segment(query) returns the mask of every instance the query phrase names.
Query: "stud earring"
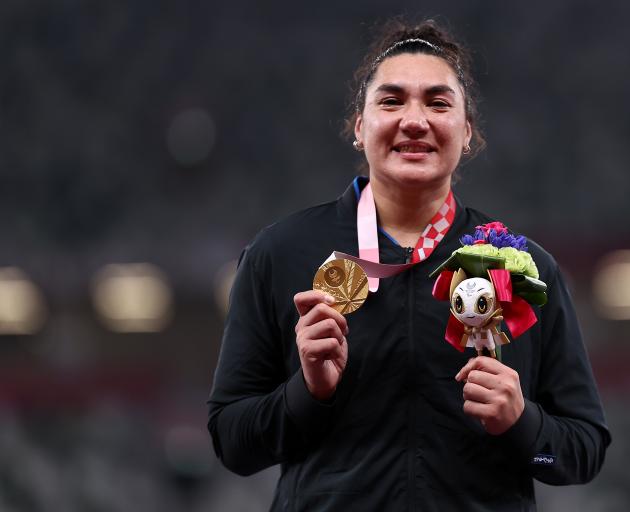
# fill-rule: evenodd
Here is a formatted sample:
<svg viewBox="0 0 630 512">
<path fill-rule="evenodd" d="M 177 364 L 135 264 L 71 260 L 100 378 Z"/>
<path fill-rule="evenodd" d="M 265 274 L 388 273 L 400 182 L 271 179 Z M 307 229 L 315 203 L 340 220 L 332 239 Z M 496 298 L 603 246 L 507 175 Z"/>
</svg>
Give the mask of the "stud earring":
<svg viewBox="0 0 630 512">
<path fill-rule="evenodd" d="M 363 151 L 364 147 L 362 143 L 358 140 L 355 139 L 352 144 L 355 150 L 360 152 Z"/>
</svg>

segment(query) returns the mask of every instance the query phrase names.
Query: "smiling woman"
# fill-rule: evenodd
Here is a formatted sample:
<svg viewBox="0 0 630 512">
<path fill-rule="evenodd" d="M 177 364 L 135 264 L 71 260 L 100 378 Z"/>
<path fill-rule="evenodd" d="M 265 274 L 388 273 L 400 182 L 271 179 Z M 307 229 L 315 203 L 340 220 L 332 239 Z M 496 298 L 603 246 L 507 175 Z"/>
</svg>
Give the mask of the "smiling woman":
<svg viewBox="0 0 630 512">
<path fill-rule="evenodd" d="M 398 241 L 407 246 L 414 246 L 419 236 L 418 227 L 425 226 L 448 195 L 452 176 L 463 153 L 468 150 L 472 134 L 471 124 L 466 116 L 464 91 L 450 65 L 441 58 L 432 55 L 405 53 L 388 58 L 380 64 L 367 88 L 364 109 L 356 115 L 355 134 L 358 146 L 363 147 L 370 171 L 370 182 L 382 227 Z M 407 205 L 401 218 L 391 206 L 396 204 Z"/>
<path fill-rule="evenodd" d="M 451 34 L 431 20 L 426 21 L 416 26 L 405 23 L 397 18 L 386 23 L 382 28 L 381 33 L 375 40 L 355 73 L 351 96 L 352 100 L 346 120 L 345 135 L 353 138 L 357 116 L 364 110 L 367 90 L 382 62 L 397 55 L 416 55 L 420 54 L 436 56 L 444 63 L 448 65 L 456 78 L 463 95 L 466 120 L 470 123 L 472 131 L 467 157 L 473 157 L 485 147 L 485 140 L 479 125 L 477 85 L 471 70 L 472 57 L 466 47 L 456 41 Z M 433 92 L 439 93 L 439 89 Z"/>
<path fill-rule="evenodd" d="M 432 21 L 409 27 L 399 22 L 387 25 L 356 74 L 356 92 L 347 125 L 356 149 L 365 153 L 369 176 L 356 178 L 339 199 L 297 213 L 263 230 L 241 255 L 210 401 L 209 428 L 217 455 L 228 468 L 245 476 L 277 463 L 283 467 L 272 510 L 536 510 L 532 478 L 555 484 L 583 483 L 597 475 L 610 439 L 569 294 L 553 257 L 530 240 L 529 251 L 547 287 L 545 308 L 531 311 L 537 325 L 501 349 L 502 360 L 455 351 L 445 340 L 449 306 L 433 299 L 434 282 L 428 275 L 460 246 L 460 240 L 479 226 L 494 227 L 503 225 L 460 202 L 451 191 L 452 179 L 462 157 L 475 155 L 485 144 L 478 127 L 475 91 L 466 50 Z M 370 292 L 361 307 L 344 316 L 332 296 L 314 288 L 313 276 L 323 273 L 334 251 L 362 257 L 358 262 L 366 266 Z M 328 275 L 330 289 L 351 286 L 349 273 Z M 493 311 L 498 324 L 504 318 Z M 496 229 L 487 236 L 495 241 Z"/>
<path fill-rule="evenodd" d="M 449 65 L 442 59 L 434 56 L 419 54 L 401 54 L 386 60 L 380 66 L 367 90 L 365 108 L 356 116 L 355 133 L 358 143 L 363 146 L 370 167 L 373 190 L 380 181 L 399 180 L 415 188 L 425 188 L 432 185 L 444 192 L 449 188 L 450 178 L 471 138 L 471 126 L 465 115 L 464 92 Z"/>
</svg>

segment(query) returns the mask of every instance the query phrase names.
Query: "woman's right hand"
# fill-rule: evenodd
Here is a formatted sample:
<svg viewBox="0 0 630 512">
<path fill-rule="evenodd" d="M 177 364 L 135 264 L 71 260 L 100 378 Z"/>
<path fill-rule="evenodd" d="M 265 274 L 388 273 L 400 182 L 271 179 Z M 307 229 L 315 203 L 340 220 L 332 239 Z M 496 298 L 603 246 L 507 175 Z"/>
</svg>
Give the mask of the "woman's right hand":
<svg viewBox="0 0 630 512">
<path fill-rule="evenodd" d="M 311 290 L 295 294 L 294 302 L 300 317 L 295 328 L 297 346 L 306 385 L 313 398 L 322 401 L 330 399 L 334 393 L 341 378 L 347 362 L 348 352 L 346 337 L 348 333 L 348 326 L 345 317 L 329 305 L 334 303 L 334 298 L 320 291 Z"/>
</svg>

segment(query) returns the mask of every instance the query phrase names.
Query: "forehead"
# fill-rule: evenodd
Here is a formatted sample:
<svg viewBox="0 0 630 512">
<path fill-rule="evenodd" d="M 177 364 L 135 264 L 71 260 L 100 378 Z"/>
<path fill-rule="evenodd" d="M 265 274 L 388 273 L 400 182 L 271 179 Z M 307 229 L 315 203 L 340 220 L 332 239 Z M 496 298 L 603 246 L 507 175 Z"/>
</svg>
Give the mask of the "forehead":
<svg viewBox="0 0 630 512">
<path fill-rule="evenodd" d="M 461 292 L 469 294 L 476 293 L 488 292 L 492 292 L 493 290 L 490 282 L 485 279 L 481 278 L 470 278 L 463 281 L 458 285 L 456 289 Z"/>
<path fill-rule="evenodd" d="M 380 63 L 368 88 L 368 92 L 384 83 L 394 83 L 409 87 L 442 84 L 448 85 L 454 90 L 461 92 L 461 86 L 451 66 L 443 59 L 437 56 L 419 53 L 404 53 L 385 59 Z"/>
</svg>

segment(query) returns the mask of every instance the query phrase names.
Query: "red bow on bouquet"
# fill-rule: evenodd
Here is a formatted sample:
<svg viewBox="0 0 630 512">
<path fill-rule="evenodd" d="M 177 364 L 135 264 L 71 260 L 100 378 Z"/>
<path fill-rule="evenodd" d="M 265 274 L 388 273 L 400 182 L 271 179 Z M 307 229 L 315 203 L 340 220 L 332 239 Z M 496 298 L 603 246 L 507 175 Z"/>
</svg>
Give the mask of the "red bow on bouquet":
<svg viewBox="0 0 630 512">
<path fill-rule="evenodd" d="M 496 310 L 502 309 L 495 319 L 500 322 L 500 317 L 505 322 L 513 338 L 517 338 L 537 322 L 537 318 L 530 304 L 541 306 L 547 302 L 546 283 L 538 279 L 538 270 L 527 248 L 527 240 L 524 236 L 511 234 L 501 222 L 492 222 L 475 227 L 475 234 L 465 234 L 460 240 L 462 247 L 453 252 L 450 257 L 431 273 L 430 277 L 437 277 L 432 294 L 438 300 L 450 300 L 463 275 L 468 279 L 472 277 L 485 279 L 493 286 Z M 465 319 L 451 308 L 445 339 L 458 350 L 463 351 L 462 342 L 463 336 L 473 325 L 464 325 Z M 479 352 L 482 346 L 492 349 L 493 343 L 484 344 L 478 334 L 474 333 L 474 345 Z"/>
<path fill-rule="evenodd" d="M 500 303 L 504 320 L 513 338 L 517 338 L 537 322 L 537 318 L 530 304 L 518 295 L 513 294 L 511 276 L 510 271 L 503 269 L 486 269 L 494 287 L 497 300 Z M 446 340 L 460 352 L 465 351 L 460 342 L 465 331 L 465 326 L 450 313 L 445 336 Z M 433 287 L 432 295 L 439 300 L 450 300 L 450 286 L 454 274 L 454 270 L 442 270 L 439 275 Z"/>
</svg>

